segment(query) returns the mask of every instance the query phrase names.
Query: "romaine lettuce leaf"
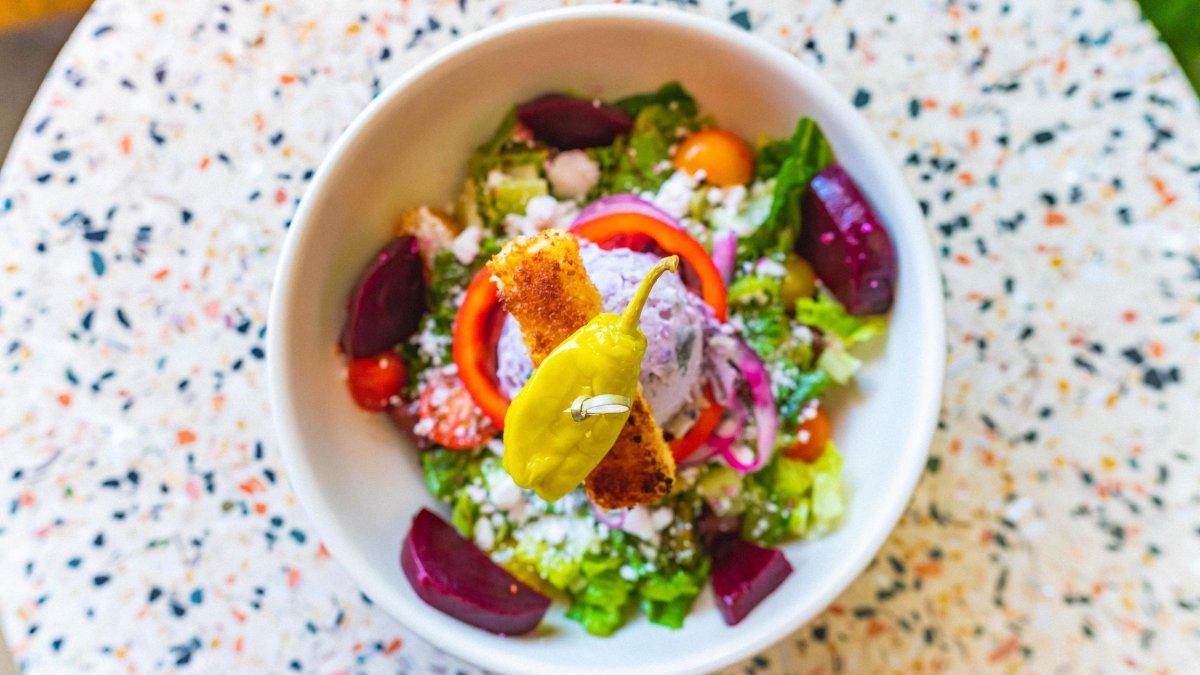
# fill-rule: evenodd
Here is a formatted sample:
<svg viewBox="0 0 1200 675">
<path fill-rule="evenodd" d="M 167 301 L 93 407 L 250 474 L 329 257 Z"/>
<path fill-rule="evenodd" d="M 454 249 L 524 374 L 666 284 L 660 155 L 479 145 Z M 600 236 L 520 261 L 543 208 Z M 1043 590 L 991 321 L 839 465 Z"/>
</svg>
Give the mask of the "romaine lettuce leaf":
<svg viewBox="0 0 1200 675">
<path fill-rule="evenodd" d="M 759 178 L 773 177 L 765 172 L 774 170 L 775 190 L 770 212 L 760 227 L 748 236 L 746 250 L 748 257 L 753 258 L 768 252 L 791 250 L 801 227 L 801 200 L 812 178 L 823 169 L 833 163 L 835 158 L 831 147 L 815 121 L 806 117 L 800 120 L 794 133 L 790 139 L 767 145 L 759 154 Z"/>
<path fill-rule="evenodd" d="M 803 324 L 816 328 L 835 336 L 848 346 L 869 340 L 886 332 L 886 318 L 882 316 L 860 317 L 848 314 L 843 305 L 829 294 L 822 292 L 815 298 L 802 298 L 796 302 L 796 320 Z"/>
</svg>

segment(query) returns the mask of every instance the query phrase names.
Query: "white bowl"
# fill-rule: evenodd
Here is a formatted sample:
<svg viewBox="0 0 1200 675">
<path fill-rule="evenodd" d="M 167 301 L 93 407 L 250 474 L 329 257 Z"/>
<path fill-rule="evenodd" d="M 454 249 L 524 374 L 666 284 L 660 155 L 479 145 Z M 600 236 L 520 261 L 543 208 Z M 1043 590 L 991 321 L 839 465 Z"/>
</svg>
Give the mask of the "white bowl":
<svg viewBox="0 0 1200 675">
<path fill-rule="evenodd" d="M 822 610 L 860 573 L 894 526 L 922 469 L 940 400 L 944 355 L 944 323 L 939 279 L 918 210 L 895 165 L 860 116 L 827 84 L 791 56 L 733 27 L 674 11 L 627 7 L 584 7 L 543 13 L 504 23 L 458 41 L 405 74 L 369 106 L 341 137 L 317 174 L 291 226 L 277 274 L 270 310 L 269 368 L 272 406 L 289 477 L 325 545 L 371 598 L 417 634 L 449 652 L 492 670 L 525 673 L 663 673 L 708 671 L 777 642 Z M 489 135 L 511 105 L 547 91 L 569 89 L 608 99 L 655 88 L 671 79 L 680 81 L 721 124 L 747 138 L 788 135 L 801 115 L 814 117 L 889 229 L 899 258 L 899 283 L 886 346 L 870 359 L 853 391 L 839 405 L 833 434 L 844 454 L 849 511 L 839 530 L 824 539 L 792 543 L 784 548 L 796 572 L 737 627 L 724 625 L 706 590 L 681 630 L 674 631 L 637 619 L 606 640 L 589 636 L 555 606 L 534 638 L 503 638 L 473 628 L 427 606 L 413 593 L 398 564 L 398 551 L 412 517 L 421 507 L 439 508 L 423 484 L 418 454 L 383 416 L 357 410 L 341 381 L 342 364 L 335 348 L 348 294 L 365 263 L 389 238 L 398 213 L 420 204 L 448 205 L 460 186 L 471 151 Z"/>
</svg>

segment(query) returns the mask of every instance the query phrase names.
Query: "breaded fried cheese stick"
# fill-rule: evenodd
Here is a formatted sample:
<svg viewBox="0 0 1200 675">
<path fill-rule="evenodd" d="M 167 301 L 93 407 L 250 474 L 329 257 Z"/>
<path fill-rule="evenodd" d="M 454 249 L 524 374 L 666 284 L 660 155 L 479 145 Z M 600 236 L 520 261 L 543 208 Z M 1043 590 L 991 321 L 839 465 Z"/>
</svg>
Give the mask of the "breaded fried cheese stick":
<svg viewBox="0 0 1200 675">
<path fill-rule="evenodd" d="M 548 229 L 532 237 L 519 237 L 509 242 L 487 265 L 497 285 L 500 302 L 519 324 L 533 364 L 536 368 L 553 349 L 602 311 L 601 296 L 587 274 L 575 236 L 561 230 Z M 639 388 L 628 418 L 615 444 L 585 480 L 585 487 L 593 502 L 604 508 L 620 508 L 652 503 L 669 493 L 674 481 L 675 465 L 669 446 Z"/>
</svg>

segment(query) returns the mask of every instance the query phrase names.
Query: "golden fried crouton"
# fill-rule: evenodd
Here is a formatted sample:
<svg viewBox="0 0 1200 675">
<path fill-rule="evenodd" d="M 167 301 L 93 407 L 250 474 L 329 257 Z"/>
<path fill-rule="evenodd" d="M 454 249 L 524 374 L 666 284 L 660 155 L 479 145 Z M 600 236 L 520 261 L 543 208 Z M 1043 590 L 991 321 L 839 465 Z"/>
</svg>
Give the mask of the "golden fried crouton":
<svg viewBox="0 0 1200 675">
<path fill-rule="evenodd" d="M 395 236 L 411 235 L 416 238 L 427 280 L 432 271 L 435 257 L 438 251 L 447 249 L 461 230 L 459 226 L 453 218 L 442 212 L 425 206 L 421 206 L 404 213 L 395 229 Z"/>
<path fill-rule="evenodd" d="M 509 242 L 487 264 L 496 282 L 503 307 L 519 324 L 533 363 L 536 367 L 554 348 L 602 311 L 600 294 L 588 276 L 579 253 L 578 242 L 574 236 L 561 230 L 549 229 L 533 237 L 519 237 Z"/>
<path fill-rule="evenodd" d="M 497 283 L 503 307 L 518 321 L 535 367 L 557 346 L 601 311 L 601 296 L 585 271 L 575 236 L 552 228 L 532 237 L 519 237 L 508 243 L 487 265 Z M 592 501 L 605 508 L 622 508 L 655 502 L 669 492 L 674 481 L 675 467 L 671 452 L 649 406 L 639 392 L 628 419 L 617 441 L 584 482 Z"/>
<path fill-rule="evenodd" d="M 655 502 L 670 492 L 675 476 L 675 463 L 670 449 L 648 403 L 639 393 L 634 402 L 629 418 L 615 444 L 586 479 L 584 485 L 593 502 L 606 509 L 622 508 Z"/>
</svg>

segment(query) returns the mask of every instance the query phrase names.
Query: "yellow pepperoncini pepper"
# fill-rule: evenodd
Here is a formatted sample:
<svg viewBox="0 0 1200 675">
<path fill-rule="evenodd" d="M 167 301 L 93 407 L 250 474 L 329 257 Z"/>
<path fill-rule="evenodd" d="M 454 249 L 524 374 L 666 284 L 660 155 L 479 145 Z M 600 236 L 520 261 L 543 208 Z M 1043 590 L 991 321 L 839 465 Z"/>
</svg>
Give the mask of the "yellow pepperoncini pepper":
<svg viewBox="0 0 1200 675">
<path fill-rule="evenodd" d="M 518 486 L 534 490 L 542 499 L 554 502 L 578 486 L 613 446 L 627 420 L 635 396 L 647 339 L 637 325 L 652 287 L 664 272 L 678 270 L 678 255 L 660 260 L 649 272 L 620 316 L 602 312 L 561 343 L 546 358 L 511 402 L 504 419 L 504 467 Z"/>
</svg>

